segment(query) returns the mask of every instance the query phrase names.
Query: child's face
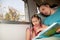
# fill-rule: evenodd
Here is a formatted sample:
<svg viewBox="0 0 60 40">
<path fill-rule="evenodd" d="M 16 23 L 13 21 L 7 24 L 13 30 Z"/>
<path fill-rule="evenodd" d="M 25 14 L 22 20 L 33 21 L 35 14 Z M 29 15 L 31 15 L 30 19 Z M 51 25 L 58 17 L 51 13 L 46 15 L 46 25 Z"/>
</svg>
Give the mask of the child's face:
<svg viewBox="0 0 60 40">
<path fill-rule="evenodd" d="M 34 26 L 36 26 L 40 25 L 40 20 L 38 18 L 34 17 L 33 19 L 32 17 L 32 22 Z"/>
</svg>

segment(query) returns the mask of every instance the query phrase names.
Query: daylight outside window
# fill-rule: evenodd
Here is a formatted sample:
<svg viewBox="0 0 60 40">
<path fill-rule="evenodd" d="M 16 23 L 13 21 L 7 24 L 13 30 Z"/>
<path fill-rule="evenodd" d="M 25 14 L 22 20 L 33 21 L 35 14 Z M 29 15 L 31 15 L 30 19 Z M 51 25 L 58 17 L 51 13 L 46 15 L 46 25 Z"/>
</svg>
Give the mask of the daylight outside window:
<svg viewBox="0 0 60 40">
<path fill-rule="evenodd" d="M 4 20 L 11 21 L 26 21 L 26 19 L 25 8 L 24 4 L 25 4 L 23 0 L 0 0 L 0 20 Z"/>
</svg>

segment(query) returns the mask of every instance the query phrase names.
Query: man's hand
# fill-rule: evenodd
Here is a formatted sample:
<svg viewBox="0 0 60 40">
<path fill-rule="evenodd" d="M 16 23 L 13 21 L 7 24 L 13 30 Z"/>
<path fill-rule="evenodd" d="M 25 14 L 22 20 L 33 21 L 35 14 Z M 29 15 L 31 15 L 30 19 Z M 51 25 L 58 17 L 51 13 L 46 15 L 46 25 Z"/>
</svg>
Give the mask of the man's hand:
<svg viewBox="0 0 60 40">
<path fill-rule="evenodd" d="M 55 32 L 60 33 L 60 28 Z"/>
</svg>

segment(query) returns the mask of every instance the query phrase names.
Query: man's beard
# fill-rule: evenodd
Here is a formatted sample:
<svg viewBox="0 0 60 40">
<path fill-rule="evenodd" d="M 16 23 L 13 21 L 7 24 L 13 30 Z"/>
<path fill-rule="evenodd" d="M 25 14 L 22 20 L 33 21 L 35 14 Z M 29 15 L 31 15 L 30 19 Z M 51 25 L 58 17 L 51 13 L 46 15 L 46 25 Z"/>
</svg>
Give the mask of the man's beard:
<svg viewBox="0 0 60 40">
<path fill-rule="evenodd" d="M 51 9 L 49 15 L 45 15 L 42 13 L 40 13 L 42 16 L 47 17 L 51 15 Z"/>
<path fill-rule="evenodd" d="M 40 13 L 42 16 L 47 17 L 51 15 L 45 15 L 43 13 Z M 51 14 L 51 12 L 49 13 Z"/>
</svg>

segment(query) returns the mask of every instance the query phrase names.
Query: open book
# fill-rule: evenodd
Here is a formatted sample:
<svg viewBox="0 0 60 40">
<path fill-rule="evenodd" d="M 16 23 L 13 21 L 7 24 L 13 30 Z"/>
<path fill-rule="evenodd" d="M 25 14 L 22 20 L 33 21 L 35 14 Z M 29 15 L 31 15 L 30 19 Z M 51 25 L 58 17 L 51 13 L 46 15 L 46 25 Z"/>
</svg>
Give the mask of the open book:
<svg viewBox="0 0 60 40">
<path fill-rule="evenodd" d="M 39 33 L 35 38 L 39 39 L 44 37 L 48 37 L 54 35 L 55 34 L 57 29 L 60 28 L 60 24 L 59 24 L 56 22 L 51 25 L 46 29 Z M 33 37 L 33 39 L 34 39 L 34 38 Z"/>
</svg>

